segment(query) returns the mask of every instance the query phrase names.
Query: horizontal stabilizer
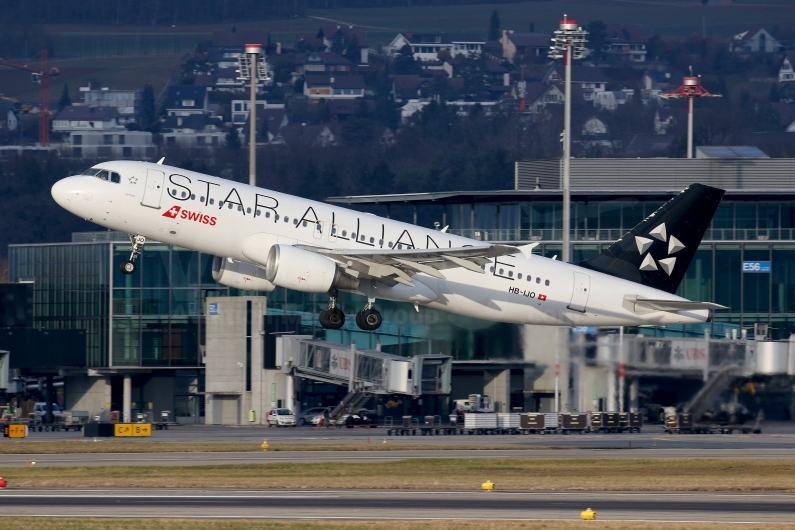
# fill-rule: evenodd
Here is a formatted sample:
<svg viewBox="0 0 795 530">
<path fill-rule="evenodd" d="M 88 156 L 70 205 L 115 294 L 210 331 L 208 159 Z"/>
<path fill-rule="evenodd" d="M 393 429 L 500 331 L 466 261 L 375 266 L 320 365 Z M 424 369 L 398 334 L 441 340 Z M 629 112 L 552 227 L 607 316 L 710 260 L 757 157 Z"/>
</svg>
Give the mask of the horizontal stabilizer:
<svg viewBox="0 0 795 530">
<path fill-rule="evenodd" d="M 683 300 L 664 300 L 627 297 L 624 299 L 632 304 L 637 308 L 640 308 L 655 311 L 677 312 L 682 311 L 711 310 L 727 309 L 727 307 L 715 303 Z"/>
</svg>

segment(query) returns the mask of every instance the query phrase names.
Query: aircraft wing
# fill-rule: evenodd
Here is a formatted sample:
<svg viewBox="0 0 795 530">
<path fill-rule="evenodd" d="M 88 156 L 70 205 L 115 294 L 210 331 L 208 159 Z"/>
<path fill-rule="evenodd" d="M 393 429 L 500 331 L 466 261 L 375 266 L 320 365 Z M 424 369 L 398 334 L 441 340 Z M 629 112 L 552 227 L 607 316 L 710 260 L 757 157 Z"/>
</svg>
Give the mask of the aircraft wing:
<svg viewBox="0 0 795 530">
<path fill-rule="evenodd" d="M 726 306 L 708 302 L 704 302 L 680 300 L 663 300 L 638 298 L 628 300 L 637 307 L 658 311 L 674 312 L 683 311 L 707 310 L 728 309 Z"/>
<path fill-rule="evenodd" d="M 412 275 L 423 273 L 436 278 L 445 279 L 441 271 L 453 268 L 462 268 L 482 274 L 486 272 L 482 267 L 490 262 L 493 258 L 521 253 L 529 257 L 530 252 L 537 243 L 520 247 L 495 244 L 489 246 L 427 249 L 330 249 L 305 245 L 295 245 L 301 249 L 324 255 L 340 263 L 352 276 L 386 280 L 413 286 Z"/>
</svg>

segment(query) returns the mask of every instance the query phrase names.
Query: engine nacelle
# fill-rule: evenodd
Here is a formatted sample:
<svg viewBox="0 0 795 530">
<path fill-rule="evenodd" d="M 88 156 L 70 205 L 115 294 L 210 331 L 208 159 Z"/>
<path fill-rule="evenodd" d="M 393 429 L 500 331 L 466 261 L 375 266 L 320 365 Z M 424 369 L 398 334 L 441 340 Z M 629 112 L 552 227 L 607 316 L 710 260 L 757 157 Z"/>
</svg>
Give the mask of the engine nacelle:
<svg viewBox="0 0 795 530">
<path fill-rule="evenodd" d="M 270 249 L 266 263 L 265 278 L 276 286 L 298 291 L 320 293 L 328 292 L 332 288 L 348 290 L 354 290 L 358 288 L 358 280 L 345 274 L 333 260 L 321 255 L 289 245 L 277 244 Z"/>
<path fill-rule="evenodd" d="M 220 284 L 230 287 L 247 290 L 252 290 L 266 292 L 270 292 L 275 289 L 275 285 L 266 279 L 266 271 L 261 268 L 249 263 L 232 260 L 231 258 L 224 258 L 216 256 L 213 261 L 212 270 L 213 279 Z"/>
</svg>

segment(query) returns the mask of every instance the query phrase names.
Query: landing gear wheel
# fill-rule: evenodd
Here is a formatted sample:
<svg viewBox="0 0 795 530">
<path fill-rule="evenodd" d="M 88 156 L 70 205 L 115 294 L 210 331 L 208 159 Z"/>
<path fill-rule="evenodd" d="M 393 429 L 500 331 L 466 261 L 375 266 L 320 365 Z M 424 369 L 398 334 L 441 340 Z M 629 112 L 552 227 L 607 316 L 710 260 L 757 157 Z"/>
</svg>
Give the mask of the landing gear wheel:
<svg viewBox="0 0 795 530">
<path fill-rule="evenodd" d="M 326 329 L 339 329 L 343 327 L 345 320 L 344 312 L 339 307 L 334 307 L 332 308 L 328 308 L 320 312 L 320 322 L 322 327 Z"/>
<path fill-rule="evenodd" d="M 131 260 L 126 260 L 121 262 L 120 267 L 121 272 L 126 275 L 129 275 L 134 273 L 136 269 L 135 263 Z"/>
<path fill-rule="evenodd" d="M 379 328 L 382 323 L 382 315 L 373 307 L 366 307 L 356 315 L 356 323 L 359 328 L 365 331 L 373 331 Z"/>
</svg>

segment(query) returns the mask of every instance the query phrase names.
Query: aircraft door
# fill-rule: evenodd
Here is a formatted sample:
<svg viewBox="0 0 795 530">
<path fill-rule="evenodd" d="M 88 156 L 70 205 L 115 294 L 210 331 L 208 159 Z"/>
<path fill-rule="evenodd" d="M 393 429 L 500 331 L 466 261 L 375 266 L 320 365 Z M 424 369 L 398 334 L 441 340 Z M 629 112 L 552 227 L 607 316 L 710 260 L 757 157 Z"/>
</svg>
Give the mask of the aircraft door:
<svg viewBox="0 0 795 530">
<path fill-rule="evenodd" d="M 146 184 L 144 194 L 141 205 L 157 209 L 160 209 L 160 203 L 164 185 L 164 172 L 149 169 L 147 172 Z"/>
<path fill-rule="evenodd" d="M 568 306 L 569 309 L 584 313 L 586 310 L 589 294 L 590 286 L 590 275 L 580 272 L 574 272 L 574 285 L 571 300 Z"/>
</svg>

